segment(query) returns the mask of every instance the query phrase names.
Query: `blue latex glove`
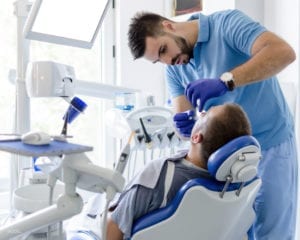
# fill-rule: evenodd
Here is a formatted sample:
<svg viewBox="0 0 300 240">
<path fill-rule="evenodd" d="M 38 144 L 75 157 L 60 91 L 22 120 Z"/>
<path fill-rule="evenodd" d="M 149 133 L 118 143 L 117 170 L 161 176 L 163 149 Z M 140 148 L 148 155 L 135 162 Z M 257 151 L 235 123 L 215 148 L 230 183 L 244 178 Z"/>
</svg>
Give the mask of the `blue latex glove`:
<svg viewBox="0 0 300 240">
<path fill-rule="evenodd" d="M 198 104 L 199 109 L 200 113 L 203 109 L 205 103 L 208 99 L 220 96 L 224 94 L 228 91 L 228 89 L 225 83 L 219 79 L 201 79 L 190 83 L 186 88 L 185 90 L 185 94 L 187 98 L 191 103 L 193 107 L 197 107 Z"/>
<path fill-rule="evenodd" d="M 187 138 L 190 137 L 192 129 L 195 123 L 195 113 L 193 110 L 189 110 L 187 111 L 178 113 L 174 115 L 173 120 L 176 128 L 180 135 Z"/>
</svg>

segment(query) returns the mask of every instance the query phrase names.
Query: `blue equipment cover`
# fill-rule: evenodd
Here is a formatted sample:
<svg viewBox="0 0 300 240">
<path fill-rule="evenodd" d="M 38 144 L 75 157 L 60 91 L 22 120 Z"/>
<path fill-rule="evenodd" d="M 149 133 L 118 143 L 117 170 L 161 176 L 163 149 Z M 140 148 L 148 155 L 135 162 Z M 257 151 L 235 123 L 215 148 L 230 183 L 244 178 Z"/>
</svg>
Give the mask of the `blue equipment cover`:
<svg viewBox="0 0 300 240">
<path fill-rule="evenodd" d="M 26 144 L 21 141 L 1 141 L 0 144 L 0 150 L 16 154 L 20 154 L 21 155 L 37 157 L 42 156 L 57 156 L 65 154 L 65 155 L 70 154 L 79 153 L 83 152 L 90 151 L 94 148 L 93 147 L 60 141 L 55 141 L 55 140 L 50 142 L 50 144 L 44 145 L 32 145 Z"/>
</svg>

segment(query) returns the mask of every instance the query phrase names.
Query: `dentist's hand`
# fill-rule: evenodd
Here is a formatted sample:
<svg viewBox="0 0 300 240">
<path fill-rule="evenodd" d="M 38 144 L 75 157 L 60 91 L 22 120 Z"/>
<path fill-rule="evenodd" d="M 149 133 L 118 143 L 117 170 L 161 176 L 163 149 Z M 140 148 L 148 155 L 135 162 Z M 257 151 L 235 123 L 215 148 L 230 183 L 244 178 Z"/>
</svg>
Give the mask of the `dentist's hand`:
<svg viewBox="0 0 300 240">
<path fill-rule="evenodd" d="M 200 100 L 199 111 L 201 112 L 205 103 L 208 99 L 220 96 L 224 94 L 228 91 L 228 89 L 225 83 L 219 79 L 201 79 L 192 82 L 186 87 L 185 94 L 187 98 L 191 103 L 193 107 L 197 107 L 198 106 Z"/>
<path fill-rule="evenodd" d="M 174 115 L 173 119 L 177 132 L 179 132 L 180 135 L 186 138 L 189 138 L 191 134 L 191 132 L 196 120 L 195 119 L 195 113 L 193 110 L 189 110 L 187 111 L 178 113 Z"/>
</svg>

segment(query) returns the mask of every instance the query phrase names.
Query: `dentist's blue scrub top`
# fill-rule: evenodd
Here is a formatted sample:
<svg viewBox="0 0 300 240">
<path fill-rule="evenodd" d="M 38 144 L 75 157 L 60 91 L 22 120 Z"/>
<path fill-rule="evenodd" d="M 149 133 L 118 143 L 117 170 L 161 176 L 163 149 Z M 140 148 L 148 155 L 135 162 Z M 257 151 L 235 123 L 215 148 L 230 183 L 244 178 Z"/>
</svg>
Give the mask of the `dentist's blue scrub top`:
<svg viewBox="0 0 300 240">
<path fill-rule="evenodd" d="M 206 16 L 200 13 L 192 16 L 190 20 L 199 19 L 199 32 L 198 39 L 193 51 L 193 57 L 187 65 L 181 65 L 167 66 L 167 80 L 169 92 L 173 98 L 184 94 L 185 87 L 191 82 L 195 80 L 209 78 L 219 78 L 222 73 L 229 71 L 247 61 L 251 56 L 251 49 L 254 42 L 259 35 L 263 33 L 266 29 L 258 23 L 251 20 L 248 16 L 237 10 L 227 10 Z M 223 96 L 211 99 L 206 102 L 204 109 L 208 109 L 212 106 L 221 104 L 225 102 L 234 102 L 243 107 L 249 117 L 252 127 L 253 134 L 259 141 L 263 150 L 279 144 L 286 140 L 293 135 L 294 130 L 293 119 L 283 95 L 276 77 L 273 77 L 267 80 L 237 88 L 233 92 L 228 92 Z"/>
</svg>

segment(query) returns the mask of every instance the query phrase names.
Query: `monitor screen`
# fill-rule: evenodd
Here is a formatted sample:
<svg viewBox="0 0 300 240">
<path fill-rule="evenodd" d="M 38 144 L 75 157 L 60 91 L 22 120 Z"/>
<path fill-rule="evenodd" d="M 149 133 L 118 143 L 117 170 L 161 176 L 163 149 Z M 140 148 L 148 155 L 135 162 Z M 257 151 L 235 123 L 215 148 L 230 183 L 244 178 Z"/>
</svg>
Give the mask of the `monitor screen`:
<svg viewBox="0 0 300 240">
<path fill-rule="evenodd" d="M 24 28 L 24 37 L 30 39 L 77 47 L 87 48 L 91 48 L 107 11 L 110 0 L 36 0 L 32 6 Z"/>
</svg>

